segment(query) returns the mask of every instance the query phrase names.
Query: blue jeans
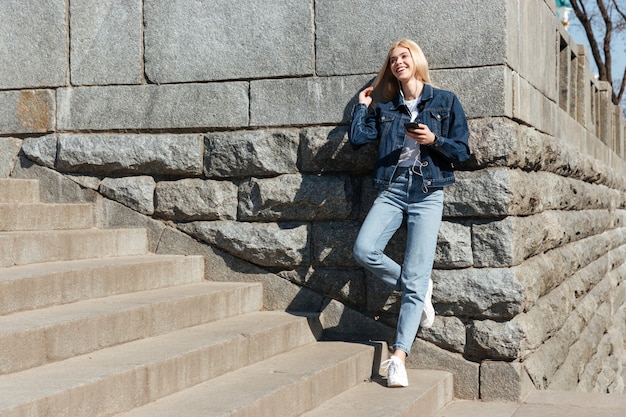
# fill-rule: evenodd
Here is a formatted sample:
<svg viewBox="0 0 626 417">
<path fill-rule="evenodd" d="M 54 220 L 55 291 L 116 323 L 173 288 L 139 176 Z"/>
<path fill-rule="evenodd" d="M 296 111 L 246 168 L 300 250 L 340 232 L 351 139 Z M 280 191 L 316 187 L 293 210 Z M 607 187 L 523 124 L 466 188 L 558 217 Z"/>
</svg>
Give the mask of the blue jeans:
<svg viewBox="0 0 626 417">
<path fill-rule="evenodd" d="M 439 188 L 427 190 L 423 187 L 422 178 L 409 168 L 398 167 L 390 186 L 379 194 L 362 225 L 354 245 L 353 251 L 356 261 L 395 290 L 402 293 L 395 343 L 393 347 L 409 354 L 419 327 L 426 294 L 435 256 L 438 232 L 441 222 L 443 207 L 443 190 Z M 407 239 L 403 264 L 401 266 L 385 254 L 384 250 L 393 235 L 401 225 L 406 214 L 407 218 Z"/>
</svg>

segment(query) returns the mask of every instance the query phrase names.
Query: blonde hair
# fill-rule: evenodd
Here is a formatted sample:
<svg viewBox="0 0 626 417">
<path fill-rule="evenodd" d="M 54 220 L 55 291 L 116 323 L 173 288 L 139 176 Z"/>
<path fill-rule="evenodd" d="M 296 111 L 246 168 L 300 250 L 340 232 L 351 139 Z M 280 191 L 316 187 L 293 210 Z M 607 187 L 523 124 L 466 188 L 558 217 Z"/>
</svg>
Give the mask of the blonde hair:
<svg viewBox="0 0 626 417">
<path fill-rule="evenodd" d="M 400 92 L 399 83 L 391 71 L 390 64 L 390 58 L 393 50 L 398 47 L 403 47 L 409 50 L 415 65 L 415 70 L 414 77 L 425 83 L 431 83 L 427 60 L 419 45 L 413 41 L 407 39 L 403 39 L 394 43 L 390 48 L 388 52 L 387 57 L 382 67 L 372 85 L 374 89 L 372 93 L 373 103 L 380 102 L 387 102 L 397 97 Z"/>
</svg>

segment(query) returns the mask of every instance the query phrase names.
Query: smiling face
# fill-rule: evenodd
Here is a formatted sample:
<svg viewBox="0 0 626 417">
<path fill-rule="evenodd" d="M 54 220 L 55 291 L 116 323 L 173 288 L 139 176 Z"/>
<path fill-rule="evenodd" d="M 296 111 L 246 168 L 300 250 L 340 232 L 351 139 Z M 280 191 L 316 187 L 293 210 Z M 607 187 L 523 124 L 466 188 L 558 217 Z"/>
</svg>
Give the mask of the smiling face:
<svg viewBox="0 0 626 417">
<path fill-rule="evenodd" d="M 409 49 L 405 47 L 399 46 L 392 50 L 389 56 L 389 63 L 391 71 L 395 78 L 402 82 L 406 82 L 415 75 L 415 64 L 413 58 Z"/>
</svg>

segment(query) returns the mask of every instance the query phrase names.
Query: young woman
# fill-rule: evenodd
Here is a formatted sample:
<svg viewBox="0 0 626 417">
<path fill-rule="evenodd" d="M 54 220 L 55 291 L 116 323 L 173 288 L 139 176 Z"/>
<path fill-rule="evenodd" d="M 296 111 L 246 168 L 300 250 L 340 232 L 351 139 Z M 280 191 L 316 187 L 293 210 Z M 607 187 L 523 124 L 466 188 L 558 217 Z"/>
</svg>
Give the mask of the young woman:
<svg viewBox="0 0 626 417">
<path fill-rule="evenodd" d="M 359 93 L 359 103 L 355 106 L 350 132 L 350 141 L 355 147 L 377 141 L 379 148 L 375 169 L 374 186 L 379 189 L 379 194 L 362 225 L 353 249 L 357 262 L 402 294 L 400 310 L 392 358 L 383 364 L 388 371 L 387 385 L 391 387 L 403 387 L 408 385 L 405 363 L 419 327 L 432 327 L 435 313 L 431 303 L 432 283 L 430 279 L 443 207 L 443 187 L 454 183 L 454 164 L 469 159 L 468 128 L 464 110 L 454 93 L 431 87 L 427 61 L 420 47 L 414 41 L 402 40 L 391 45 L 387 58 L 373 84 Z M 402 267 L 385 255 L 384 250 L 392 236 L 407 217 L 407 239 Z"/>
</svg>

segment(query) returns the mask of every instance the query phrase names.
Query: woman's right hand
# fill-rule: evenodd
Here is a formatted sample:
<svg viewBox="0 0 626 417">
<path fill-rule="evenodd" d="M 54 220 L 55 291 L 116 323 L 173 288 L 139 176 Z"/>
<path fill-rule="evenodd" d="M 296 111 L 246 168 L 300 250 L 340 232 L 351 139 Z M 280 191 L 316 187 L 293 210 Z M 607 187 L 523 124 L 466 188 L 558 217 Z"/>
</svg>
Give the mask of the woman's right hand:
<svg viewBox="0 0 626 417">
<path fill-rule="evenodd" d="M 358 98 L 360 103 L 364 104 L 369 107 L 369 106 L 372 102 L 372 99 L 371 94 L 373 90 L 373 86 L 372 88 L 371 86 L 366 88 L 360 92 Z"/>
</svg>

